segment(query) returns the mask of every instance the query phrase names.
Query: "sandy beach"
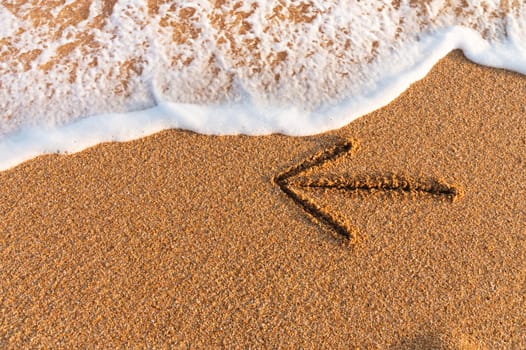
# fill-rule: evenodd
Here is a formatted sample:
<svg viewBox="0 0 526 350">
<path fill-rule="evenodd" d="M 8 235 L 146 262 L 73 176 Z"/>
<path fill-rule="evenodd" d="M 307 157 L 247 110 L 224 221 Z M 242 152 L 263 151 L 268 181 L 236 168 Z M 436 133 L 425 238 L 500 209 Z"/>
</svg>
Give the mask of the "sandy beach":
<svg viewBox="0 0 526 350">
<path fill-rule="evenodd" d="M 78 154 L 42 156 L 0 174 L 0 347 L 5 348 L 301 348 L 428 349 L 526 349 L 526 134 L 525 77 L 514 73 L 475 65 L 457 51 L 444 58 L 425 79 L 417 82 L 391 104 L 336 131 L 311 137 L 263 136 L 206 136 L 172 129 L 133 142 L 101 144 Z M 352 152 L 311 171 L 309 176 L 319 179 L 334 177 L 429 179 L 461 189 L 463 196 L 454 202 L 418 192 L 303 188 L 301 192 L 319 207 L 345 220 L 357 236 L 351 241 L 297 204 L 275 183 L 276 175 L 314 155 L 351 139 L 359 146 Z"/>
</svg>

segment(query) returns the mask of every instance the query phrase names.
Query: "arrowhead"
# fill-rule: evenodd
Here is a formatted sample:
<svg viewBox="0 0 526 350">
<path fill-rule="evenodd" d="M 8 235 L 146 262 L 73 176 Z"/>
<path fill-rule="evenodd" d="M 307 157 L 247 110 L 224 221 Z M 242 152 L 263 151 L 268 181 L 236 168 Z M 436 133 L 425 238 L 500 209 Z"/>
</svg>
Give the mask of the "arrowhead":
<svg viewBox="0 0 526 350">
<path fill-rule="evenodd" d="M 390 173 L 383 175 L 356 175 L 350 176 L 332 175 L 321 177 L 308 176 L 316 169 L 320 169 L 346 155 L 352 156 L 358 149 L 358 141 L 348 141 L 317 153 L 298 164 L 289 168 L 276 176 L 274 180 L 281 190 L 305 211 L 314 218 L 330 227 L 337 233 L 349 240 L 351 244 L 355 244 L 358 238 L 356 231 L 344 217 L 324 206 L 320 205 L 306 193 L 315 189 L 332 189 L 349 192 L 360 192 L 366 195 L 378 192 L 383 192 L 397 194 L 409 194 L 414 200 L 420 195 L 430 196 L 439 200 L 446 200 L 453 202 L 462 197 L 463 193 L 459 187 L 447 184 L 439 180 L 413 180 L 406 176 L 401 176 Z"/>
</svg>

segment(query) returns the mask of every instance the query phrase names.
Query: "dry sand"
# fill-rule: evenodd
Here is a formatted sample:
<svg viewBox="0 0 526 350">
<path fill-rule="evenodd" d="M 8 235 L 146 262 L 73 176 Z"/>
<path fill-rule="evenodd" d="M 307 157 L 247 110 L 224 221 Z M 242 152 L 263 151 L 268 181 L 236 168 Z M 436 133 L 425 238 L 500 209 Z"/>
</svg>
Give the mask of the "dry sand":
<svg viewBox="0 0 526 350">
<path fill-rule="evenodd" d="M 526 132 L 526 77 L 469 63 L 458 51 L 441 61 L 424 80 L 418 82 L 391 104 L 332 133 L 302 138 L 280 136 L 252 137 L 213 137 L 173 130 L 124 144 L 103 144 L 78 154 L 43 156 L 0 174 L 0 344 L 2 348 L 204 348 L 213 347 L 437 349 L 526 349 Z M 310 216 L 278 187 L 273 177 L 316 153 L 350 139 L 359 141 L 359 148 L 309 175 L 317 178 L 400 175 L 413 179 L 436 179 L 463 190 L 463 197 L 453 202 L 424 194 L 305 189 L 303 194 L 323 209 L 345 219 L 356 231 L 356 242 L 348 242 L 329 226 Z"/>
</svg>

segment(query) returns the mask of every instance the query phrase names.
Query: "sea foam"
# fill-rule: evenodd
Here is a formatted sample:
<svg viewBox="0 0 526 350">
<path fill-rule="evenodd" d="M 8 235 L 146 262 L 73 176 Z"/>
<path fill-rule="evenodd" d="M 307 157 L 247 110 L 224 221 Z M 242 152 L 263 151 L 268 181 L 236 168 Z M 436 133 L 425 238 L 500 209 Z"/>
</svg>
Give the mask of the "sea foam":
<svg viewBox="0 0 526 350">
<path fill-rule="evenodd" d="M 0 5 L 0 27 L 0 168 L 4 170 L 41 154 L 61 152 L 73 153 L 104 141 L 126 141 L 145 136 L 167 128 L 181 128 L 207 134 L 238 134 L 259 135 L 277 133 L 297 136 L 314 134 L 341 127 L 355 119 L 388 104 L 417 80 L 423 78 L 436 63 L 449 52 L 459 47 L 471 61 L 488 66 L 510 69 L 526 75 L 526 11 L 521 4 L 503 6 L 500 2 L 468 1 L 467 6 L 443 5 L 441 0 L 419 5 L 409 1 L 364 3 L 357 1 L 277 1 L 213 2 L 209 1 L 169 2 L 154 7 L 144 0 L 118 1 L 109 10 L 105 2 L 76 0 L 48 9 L 47 16 L 34 12 L 30 0 L 23 5 Z"/>
</svg>

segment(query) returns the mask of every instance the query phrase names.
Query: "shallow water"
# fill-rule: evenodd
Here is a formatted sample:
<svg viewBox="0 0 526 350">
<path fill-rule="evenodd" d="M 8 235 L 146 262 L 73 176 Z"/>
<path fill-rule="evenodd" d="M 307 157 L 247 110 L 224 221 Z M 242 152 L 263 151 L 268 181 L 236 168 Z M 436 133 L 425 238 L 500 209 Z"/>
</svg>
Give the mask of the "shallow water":
<svg viewBox="0 0 526 350">
<path fill-rule="evenodd" d="M 461 48 L 469 59 L 482 64 L 510 69 L 526 74 L 526 6 L 518 1 L 350 1 L 346 0 L 288 1 L 218 1 L 116 0 L 109 1 L 61 0 L 46 1 L 43 6 L 36 0 L 18 0 L 0 6 L 0 169 L 5 169 L 40 154 L 59 151 L 74 152 L 102 141 L 134 139 L 167 128 L 177 127 L 212 134 L 265 134 L 277 132 L 293 135 L 309 135 L 340 127 L 359 117 L 392 101 L 414 81 L 422 78 L 439 59 L 455 48 Z"/>
</svg>

